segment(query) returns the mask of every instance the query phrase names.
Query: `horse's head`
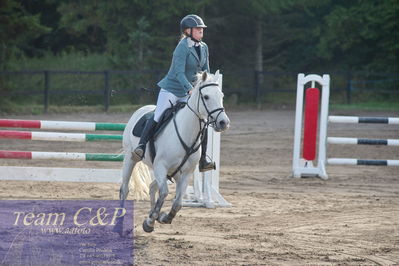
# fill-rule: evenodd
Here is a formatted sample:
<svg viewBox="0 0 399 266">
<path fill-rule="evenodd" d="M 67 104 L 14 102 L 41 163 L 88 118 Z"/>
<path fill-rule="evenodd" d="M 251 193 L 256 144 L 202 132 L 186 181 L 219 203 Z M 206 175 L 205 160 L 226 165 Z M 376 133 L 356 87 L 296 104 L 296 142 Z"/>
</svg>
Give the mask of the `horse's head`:
<svg viewBox="0 0 399 266">
<path fill-rule="evenodd" d="M 191 97 L 190 101 L 190 105 L 195 108 L 197 113 L 202 119 L 206 119 L 213 126 L 215 131 L 220 132 L 224 131 L 228 129 L 230 125 L 230 121 L 228 117 L 225 112 L 223 105 L 223 99 L 224 95 L 221 90 L 220 86 L 221 76 L 218 71 L 214 74 L 210 74 L 206 72 L 199 73 L 197 76 L 197 82 L 194 87 Z"/>
</svg>

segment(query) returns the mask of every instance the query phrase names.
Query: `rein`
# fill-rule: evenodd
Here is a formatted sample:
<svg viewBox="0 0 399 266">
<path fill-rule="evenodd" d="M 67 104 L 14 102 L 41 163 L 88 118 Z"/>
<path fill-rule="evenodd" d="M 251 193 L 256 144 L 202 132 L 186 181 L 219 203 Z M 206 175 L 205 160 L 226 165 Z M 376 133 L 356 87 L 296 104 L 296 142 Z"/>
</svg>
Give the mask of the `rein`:
<svg viewBox="0 0 399 266">
<path fill-rule="evenodd" d="M 219 86 L 219 83 L 209 83 L 204 85 L 199 88 L 200 97 L 198 97 L 197 108 L 197 113 L 190 107 L 187 100 L 187 107 L 197 116 L 199 123 L 200 129 L 193 143 L 190 147 L 185 143 L 180 134 L 177 126 L 176 117 L 176 112 L 173 113 L 173 119 L 175 130 L 181 144 L 186 152 L 185 156 L 183 157 L 182 161 L 175 171 L 171 175 L 167 175 L 167 178 L 173 183 L 172 179 L 181 169 L 190 156 L 194 153 L 197 152 L 202 143 L 203 143 L 205 134 L 205 130 L 208 130 L 209 125 L 215 124 L 220 114 L 225 111 L 224 108 L 218 108 L 210 112 L 205 102 L 204 98 L 202 94 L 202 89 L 209 86 Z M 206 121 L 199 116 L 199 110 L 200 98 L 207 112 L 208 117 Z M 216 116 L 216 118 L 213 118 L 212 114 L 217 113 L 215 112 L 220 112 Z M 200 141 L 198 145 L 196 144 L 199 139 Z M 209 121 L 211 117 L 213 121 Z M 202 128 L 202 123 L 204 125 Z"/>
</svg>

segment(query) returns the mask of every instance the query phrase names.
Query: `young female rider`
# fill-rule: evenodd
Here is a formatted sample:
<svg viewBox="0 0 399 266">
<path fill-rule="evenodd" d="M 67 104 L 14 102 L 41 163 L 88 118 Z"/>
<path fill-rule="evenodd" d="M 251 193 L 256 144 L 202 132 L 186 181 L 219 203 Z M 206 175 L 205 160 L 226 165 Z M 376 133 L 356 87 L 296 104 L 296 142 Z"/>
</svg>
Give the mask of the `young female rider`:
<svg viewBox="0 0 399 266">
<path fill-rule="evenodd" d="M 154 119 L 148 120 L 144 129 L 138 145 L 133 152 L 133 158 L 136 162 L 141 160 L 144 156 L 147 142 L 152 137 L 153 131 L 164 111 L 172 104 L 183 101 L 187 101 L 188 97 L 191 92 L 196 75 L 199 71 L 210 71 L 209 66 L 209 55 L 207 45 L 201 41 L 204 33 L 204 28 L 207 27 L 199 16 L 195 15 L 187 15 L 180 21 L 180 29 L 183 36 L 174 51 L 171 65 L 167 75 L 157 84 L 161 89 L 158 96 L 157 105 L 155 110 Z M 215 169 L 215 162 L 209 162 L 206 157 L 207 136 L 204 136 L 205 141 L 202 145 L 201 160 L 200 158 L 199 169 L 201 172 Z"/>
</svg>

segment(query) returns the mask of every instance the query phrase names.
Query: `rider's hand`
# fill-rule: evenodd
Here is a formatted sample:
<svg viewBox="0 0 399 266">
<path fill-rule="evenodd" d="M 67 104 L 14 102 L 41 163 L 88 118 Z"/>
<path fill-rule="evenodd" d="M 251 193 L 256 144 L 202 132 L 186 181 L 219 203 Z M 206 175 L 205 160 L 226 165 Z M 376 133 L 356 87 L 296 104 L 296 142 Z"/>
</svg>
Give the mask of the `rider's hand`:
<svg viewBox="0 0 399 266">
<path fill-rule="evenodd" d="M 192 94 L 192 90 L 188 91 L 188 94 L 191 95 Z"/>
</svg>

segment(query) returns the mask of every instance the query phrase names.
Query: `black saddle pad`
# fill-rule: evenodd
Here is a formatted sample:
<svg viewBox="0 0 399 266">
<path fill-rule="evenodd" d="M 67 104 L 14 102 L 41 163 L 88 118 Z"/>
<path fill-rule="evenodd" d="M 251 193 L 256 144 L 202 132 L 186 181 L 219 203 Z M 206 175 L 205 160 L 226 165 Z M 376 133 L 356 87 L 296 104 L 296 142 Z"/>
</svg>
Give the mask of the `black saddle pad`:
<svg viewBox="0 0 399 266">
<path fill-rule="evenodd" d="M 159 134 L 162 132 L 162 131 L 173 117 L 173 113 L 176 112 L 185 107 L 186 103 L 182 102 L 180 102 L 165 110 L 161 118 L 154 131 L 154 138 Z M 153 119 L 154 115 L 154 111 L 150 111 L 142 116 L 136 124 L 133 129 L 133 135 L 137 137 L 141 137 L 143 131 L 145 126 L 148 119 Z"/>
<path fill-rule="evenodd" d="M 137 137 L 141 137 L 143 131 L 147 121 L 149 118 L 153 119 L 154 115 L 154 111 L 151 111 L 143 115 L 135 125 L 133 129 L 133 135 Z"/>
</svg>

